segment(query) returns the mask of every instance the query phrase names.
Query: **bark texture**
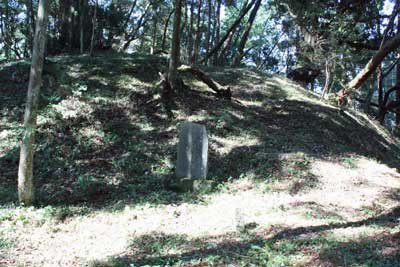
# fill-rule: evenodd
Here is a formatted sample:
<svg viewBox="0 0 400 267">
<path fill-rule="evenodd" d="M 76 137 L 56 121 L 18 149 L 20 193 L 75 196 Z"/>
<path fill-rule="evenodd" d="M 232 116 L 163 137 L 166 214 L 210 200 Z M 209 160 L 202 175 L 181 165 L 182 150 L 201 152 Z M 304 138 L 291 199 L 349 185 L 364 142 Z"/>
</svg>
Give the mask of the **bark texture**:
<svg viewBox="0 0 400 267">
<path fill-rule="evenodd" d="M 342 98 L 348 96 L 351 91 L 359 88 L 373 73 L 379 66 L 384 59 L 388 54 L 396 49 L 400 46 L 400 33 L 397 33 L 393 38 L 389 40 L 384 44 L 369 61 L 366 65 L 356 76 L 353 80 L 349 82 L 346 88 L 342 89 L 340 93 L 339 92 L 339 97 Z"/>
<path fill-rule="evenodd" d="M 32 61 L 30 72 L 28 92 L 27 100 L 24 119 L 24 132 L 21 145 L 20 157 L 18 175 L 18 194 L 20 202 L 27 205 L 31 205 L 34 201 L 33 170 L 33 160 L 35 136 L 37 119 L 38 104 L 40 89 L 42 81 L 42 75 L 46 37 L 46 33 L 48 20 L 49 0 L 40 0 L 39 4 L 36 28 L 35 32 L 34 41 Z"/>
<path fill-rule="evenodd" d="M 169 66 L 168 75 L 168 79 L 171 84 L 173 90 L 179 89 L 180 82 L 178 76 L 177 69 L 180 63 L 180 36 L 181 22 L 182 0 L 174 0 L 175 14 L 173 28 L 173 32 L 171 49 Z"/>
</svg>

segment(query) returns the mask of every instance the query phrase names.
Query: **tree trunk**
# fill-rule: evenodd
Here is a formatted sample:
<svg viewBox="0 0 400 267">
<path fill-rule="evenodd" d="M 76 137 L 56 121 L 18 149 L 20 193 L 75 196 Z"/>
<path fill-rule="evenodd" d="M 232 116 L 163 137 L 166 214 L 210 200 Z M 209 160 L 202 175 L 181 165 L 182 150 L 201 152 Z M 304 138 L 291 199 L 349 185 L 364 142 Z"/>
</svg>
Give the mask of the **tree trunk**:
<svg viewBox="0 0 400 267">
<path fill-rule="evenodd" d="M 245 16 L 249 11 L 253 5 L 256 0 L 252 0 L 251 4 L 246 5 L 244 5 L 244 7 L 241 11 L 238 17 L 229 28 L 221 40 L 219 40 L 217 44 L 211 49 L 209 53 L 206 54 L 204 58 L 199 63 L 203 63 L 207 61 L 214 53 L 218 52 L 224 43 L 228 38 L 232 32 L 236 30 L 237 27 Z"/>
<path fill-rule="evenodd" d="M 325 83 L 322 94 L 322 98 L 325 98 L 328 93 L 330 87 L 331 73 L 330 64 L 328 60 L 326 60 L 325 67 Z"/>
<path fill-rule="evenodd" d="M 4 50 L 5 56 L 7 60 L 10 60 L 11 56 L 11 44 L 10 40 L 9 23 L 9 16 L 10 18 L 9 9 L 9 5 L 7 0 L 6 0 L 4 4 L 5 6 L 5 16 L 3 22 L 4 29 L 2 33 L 3 37 L 4 46 Z"/>
<path fill-rule="evenodd" d="M 98 0 L 95 0 L 94 13 L 92 21 L 92 32 L 91 36 L 90 51 L 90 56 L 93 56 L 94 54 L 94 50 L 95 40 L 97 24 L 97 16 Z"/>
<path fill-rule="evenodd" d="M 178 76 L 177 69 L 179 65 L 180 55 L 180 40 L 181 18 L 182 4 L 182 0 L 174 0 L 175 14 L 174 18 L 173 31 L 172 42 L 171 47 L 169 67 L 168 74 L 168 79 L 171 85 L 173 91 L 179 90 L 180 86 L 180 81 Z"/>
<path fill-rule="evenodd" d="M 33 6 L 33 0 L 30 0 L 30 9 L 29 7 L 30 13 L 30 39 L 30 50 L 31 56 L 33 53 L 33 42 L 35 27 L 35 18 Z"/>
<path fill-rule="evenodd" d="M 132 5 L 127 17 L 123 25 L 122 29 L 125 30 L 129 23 L 130 19 L 137 4 L 137 0 L 135 0 Z"/>
<path fill-rule="evenodd" d="M 396 135 L 399 136 L 400 134 L 400 114 L 398 113 L 396 113 L 395 123 L 396 125 Z M 397 84 L 400 84 L 400 64 L 398 61 L 396 71 L 396 76 Z M 398 15 L 398 22 L 397 29 L 397 33 L 400 33 L 400 15 Z M 396 101 L 399 101 L 400 103 L 400 90 L 397 90 L 396 93 Z M 398 54 L 398 57 L 400 57 L 400 54 Z"/>
<path fill-rule="evenodd" d="M 190 65 L 194 63 L 193 61 L 192 63 L 193 45 L 193 37 L 194 19 L 194 4 L 193 0 L 191 0 L 189 1 L 190 7 L 190 19 L 188 33 L 188 48 L 187 52 L 188 56 L 188 62 Z"/>
<path fill-rule="evenodd" d="M 379 106 L 378 115 L 379 113 L 378 117 L 381 118 L 385 112 L 384 111 L 384 107 L 385 105 L 383 99 L 384 101 L 384 96 L 383 79 L 384 81 L 383 72 L 381 66 L 380 64 L 377 70 L 377 77 L 378 95 L 378 104 Z"/>
<path fill-rule="evenodd" d="M 196 35 L 193 52 L 192 54 L 192 58 L 191 60 L 192 64 L 196 64 L 197 63 L 199 50 L 201 38 L 201 26 L 200 28 L 201 20 L 201 8 L 203 3 L 202 0 L 199 0 L 198 3 L 197 17 L 196 28 Z"/>
<path fill-rule="evenodd" d="M 342 99 L 349 95 L 350 91 L 358 89 L 370 76 L 379 66 L 384 59 L 388 54 L 396 49 L 400 46 L 400 33 L 397 33 L 394 37 L 386 42 L 376 53 L 369 61 L 366 65 L 358 74 L 354 79 L 347 84 L 346 88 L 342 89 L 337 95 Z"/>
<path fill-rule="evenodd" d="M 28 51 L 29 49 L 29 54 L 32 55 L 33 45 L 34 25 L 33 5 L 33 4 L 32 0 L 26 0 L 26 4 L 25 2 L 26 8 L 26 20 L 27 26 L 26 24 L 27 29 L 26 40 L 26 45 Z"/>
<path fill-rule="evenodd" d="M 84 0 L 79 0 L 80 5 L 79 6 L 79 17 L 80 35 L 80 53 L 83 54 L 84 52 L 84 18 L 85 4 Z"/>
<path fill-rule="evenodd" d="M 40 0 L 39 4 L 36 28 L 35 32 L 33 53 L 30 74 L 27 101 L 24 119 L 24 131 L 22 139 L 18 175 L 18 193 L 20 202 L 27 205 L 31 205 L 34 201 L 33 168 L 33 164 L 34 144 L 36 128 L 38 107 L 39 95 L 42 79 L 42 75 L 46 37 L 48 18 L 49 0 Z"/>
<path fill-rule="evenodd" d="M 146 24 L 147 20 L 145 20 L 146 17 L 149 11 L 151 6 L 152 6 L 152 2 L 149 2 L 146 7 L 144 12 L 138 20 L 137 24 L 133 31 L 132 32 L 128 37 L 128 39 L 123 46 L 123 51 L 126 51 L 128 48 L 131 42 L 136 39 L 139 32 L 140 28 Z"/>
<path fill-rule="evenodd" d="M 150 54 L 153 55 L 154 55 L 157 44 L 157 22 L 158 24 L 157 15 L 154 19 L 153 25 L 153 29 L 152 38 Z"/>
<path fill-rule="evenodd" d="M 215 30 L 215 34 L 214 41 L 212 44 L 213 47 L 220 39 L 221 21 L 221 0 L 217 0 L 217 5 L 215 23 L 215 27 L 214 25 Z M 213 64 L 216 65 L 218 64 L 218 53 L 215 53 L 213 56 Z"/>
<path fill-rule="evenodd" d="M 383 125 L 385 121 L 385 117 L 388 111 L 395 110 L 399 107 L 400 103 L 400 101 L 394 100 L 396 101 L 389 101 L 390 95 L 394 92 L 398 92 L 400 89 L 400 84 L 396 84 L 395 86 L 390 89 L 386 91 L 384 95 L 382 104 L 379 104 L 379 109 L 380 109 L 378 117 L 378 121 Z"/>
<path fill-rule="evenodd" d="M 261 4 L 261 0 L 257 0 L 254 6 L 247 23 L 245 27 L 243 35 L 238 46 L 236 54 L 234 58 L 232 66 L 234 67 L 238 67 L 244 55 L 244 49 L 249 35 L 255 19 Z"/>
<path fill-rule="evenodd" d="M 212 11 L 211 0 L 208 0 L 208 4 L 207 2 L 208 8 L 208 12 L 207 31 L 206 37 L 205 44 L 206 53 L 209 53 L 210 47 L 211 29 Z M 206 61 L 206 65 L 210 62 Z"/>
<path fill-rule="evenodd" d="M 343 89 L 338 93 L 340 103 L 350 92 L 352 90 L 358 89 L 370 76 L 381 64 L 384 59 L 388 54 L 396 49 L 400 46 L 400 31 L 394 37 L 387 41 L 387 35 L 391 30 L 393 26 L 395 18 L 399 11 L 400 7 L 400 3 L 398 0 L 394 7 L 388 24 L 385 29 L 379 49 L 376 53 L 370 60 L 367 64 L 351 82 Z"/>
<path fill-rule="evenodd" d="M 371 81 L 366 97 L 366 99 L 364 105 L 364 111 L 367 115 L 370 114 L 371 110 L 371 103 L 374 92 L 374 83 L 375 82 Z"/>
<path fill-rule="evenodd" d="M 165 52 L 166 48 L 165 49 L 167 35 L 169 24 L 170 21 L 173 14 L 174 14 L 174 10 L 172 10 L 169 15 L 165 23 L 163 34 L 161 47 L 161 51 L 164 52 Z"/>
</svg>

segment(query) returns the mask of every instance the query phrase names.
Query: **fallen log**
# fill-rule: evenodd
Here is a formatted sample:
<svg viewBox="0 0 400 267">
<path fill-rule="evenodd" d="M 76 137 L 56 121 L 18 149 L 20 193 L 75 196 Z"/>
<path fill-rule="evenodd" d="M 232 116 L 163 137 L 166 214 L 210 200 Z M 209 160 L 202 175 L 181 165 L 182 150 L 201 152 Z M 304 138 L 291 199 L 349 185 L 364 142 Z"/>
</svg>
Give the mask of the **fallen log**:
<svg viewBox="0 0 400 267">
<path fill-rule="evenodd" d="M 178 69 L 179 72 L 185 73 L 189 73 L 193 75 L 198 79 L 207 85 L 210 89 L 214 91 L 218 97 L 225 98 L 230 100 L 232 96 L 232 93 L 230 88 L 229 87 L 225 87 L 221 85 L 217 82 L 215 81 L 204 72 L 198 68 L 186 65 L 181 65 Z"/>
</svg>

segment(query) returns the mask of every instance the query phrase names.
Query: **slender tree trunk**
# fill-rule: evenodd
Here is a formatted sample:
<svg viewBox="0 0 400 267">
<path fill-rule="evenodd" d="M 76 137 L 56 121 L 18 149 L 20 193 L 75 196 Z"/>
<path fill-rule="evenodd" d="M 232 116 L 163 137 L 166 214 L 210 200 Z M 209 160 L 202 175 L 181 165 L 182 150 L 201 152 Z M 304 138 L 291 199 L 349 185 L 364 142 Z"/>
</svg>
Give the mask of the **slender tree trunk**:
<svg viewBox="0 0 400 267">
<path fill-rule="evenodd" d="M 139 19 L 136 26 L 129 36 L 127 36 L 127 40 L 123 46 L 123 48 L 122 50 L 124 51 L 128 49 L 131 42 L 136 39 L 140 29 L 142 27 L 147 23 L 147 20 L 145 19 L 149 11 L 151 6 L 152 6 L 152 2 L 149 2 L 146 7 L 145 10 Z"/>
<path fill-rule="evenodd" d="M 178 73 L 177 69 L 180 63 L 180 38 L 181 22 L 182 0 L 174 0 L 175 14 L 174 18 L 173 31 L 172 42 L 171 47 L 169 67 L 168 74 L 168 79 L 171 84 L 172 90 L 179 90 L 180 88 Z"/>
<path fill-rule="evenodd" d="M 38 108 L 39 94 L 42 81 L 42 75 L 46 37 L 48 18 L 49 0 L 40 0 L 39 4 L 36 28 L 35 32 L 33 53 L 30 74 L 27 101 L 24 119 L 24 131 L 21 146 L 18 176 L 18 189 L 19 201 L 24 204 L 29 205 L 33 204 L 34 200 L 33 169 L 33 162 L 34 146 Z"/>
<path fill-rule="evenodd" d="M 220 18 L 221 10 L 221 0 L 217 0 L 217 5 L 215 17 L 215 36 L 212 45 L 213 46 L 218 42 L 220 38 L 221 22 L 221 16 Z M 213 56 L 213 64 L 216 65 L 218 64 L 218 53 L 215 53 Z"/>
<path fill-rule="evenodd" d="M 202 4 L 203 4 L 202 0 L 199 0 L 198 3 L 197 17 L 196 30 L 196 35 L 193 52 L 191 61 L 195 64 L 197 63 L 199 50 L 200 46 L 201 36 L 201 29 L 200 24 L 201 26 L 201 20 Z"/>
<path fill-rule="evenodd" d="M 205 56 L 201 61 L 201 63 L 206 62 L 214 53 L 218 52 L 224 43 L 229 37 L 231 33 L 231 32 L 235 31 L 237 27 L 245 16 L 249 11 L 253 5 L 256 0 L 251 0 L 253 1 L 249 4 L 244 6 L 240 13 L 238 17 L 229 28 L 228 30 L 219 42 L 211 49 L 209 53 L 205 55 Z M 247 2 L 246 0 L 245 5 Z"/>
<path fill-rule="evenodd" d="M 30 47 L 29 45 L 31 56 L 33 53 L 33 40 L 35 28 L 35 18 L 33 6 L 33 0 L 30 0 L 29 3 L 29 8 L 30 24 L 29 23 L 30 31 Z"/>
<path fill-rule="evenodd" d="M 97 27 L 97 16 L 98 0 L 95 0 L 94 15 L 93 14 L 92 25 L 91 43 L 90 46 L 90 56 L 93 56 L 94 54 L 94 46 Z"/>
<path fill-rule="evenodd" d="M 398 113 L 396 113 L 395 124 L 396 122 L 396 135 L 399 136 L 400 134 L 400 114 Z M 398 84 L 400 84 L 400 63 L 397 63 L 396 74 L 397 85 Z M 400 15 L 397 16 L 398 18 L 397 33 L 400 33 Z M 399 101 L 400 103 L 400 92 L 398 89 L 396 92 L 396 101 Z M 398 54 L 398 57 L 400 57 L 400 54 Z"/>
<path fill-rule="evenodd" d="M 236 25 L 228 34 L 228 35 L 223 43 L 219 56 L 217 50 L 214 54 L 214 56 L 218 56 L 218 58 L 219 63 L 223 62 L 226 63 L 226 57 L 228 50 L 230 47 L 237 29 L 237 27 Z M 243 14 L 248 6 L 249 0 L 246 0 L 243 4 L 243 5 L 239 14 Z M 214 44 L 214 48 L 215 47 L 219 44 Z"/>
<path fill-rule="evenodd" d="M 331 70 L 329 60 L 326 60 L 325 67 L 325 74 L 326 78 L 325 79 L 325 83 L 322 94 L 322 98 L 325 98 L 328 93 L 330 86 L 331 74 Z"/>
<path fill-rule="evenodd" d="M 153 27 L 152 40 L 150 53 L 152 56 L 155 52 L 155 51 L 157 44 L 157 24 L 158 22 L 157 17 L 154 18 Z"/>
<path fill-rule="evenodd" d="M 370 114 L 371 110 L 371 103 L 374 92 L 374 81 L 371 81 L 370 86 L 369 86 L 364 105 L 364 112 L 368 115 Z"/>
<path fill-rule="evenodd" d="M 161 49 L 163 52 L 167 49 L 165 47 L 166 45 L 166 41 L 167 35 L 169 24 L 170 21 L 173 14 L 174 14 L 174 10 L 172 10 L 169 14 L 169 15 L 165 23 L 163 34 L 162 40 Z"/>
<path fill-rule="evenodd" d="M 380 64 L 377 70 L 377 76 L 378 94 L 378 106 L 379 104 L 378 118 L 383 118 L 379 120 L 382 125 L 384 121 L 384 116 L 383 114 L 385 113 L 384 109 L 385 107 L 384 100 L 384 96 L 383 79 L 384 81 L 383 72 L 381 66 Z"/>
<path fill-rule="evenodd" d="M 257 0 L 250 15 L 247 23 L 245 27 L 243 35 L 239 43 L 236 54 L 235 55 L 232 66 L 234 67 L 238 67 L 244 55 L 244 49 L 249 35 L 255 19 L 256 17 L 261 4 L 261 0 Z"/>
<path fill-rule="evenodd" d="M 124 29 L 125 30 L 128 25 L 134 10 L 137 4 L 137 0 L 135 0 L 132 5 L 128 15 L 123 25 L 122 29 Z"/>
<path fill-rule="evenodd" d="M 84 52 L 84 22 L 85 4 L 85 0 L 79 0 L 80 5 L 79 8 L 79 19 L 80 29 L 80 53 L 83 54 Z"/>
<path fill-rule="evenodd" d="M 208 8 L 208 14 L 207 12 L 208 17 L 207 24 L 207 32 L 206 36 L 205 45 L 206 53 L 209 53 L 210 48 L 211 30 L 212 11 L 211 1 L 212 0 L 208 0 L 207 4 Z M 208 60 L 205 62 L 207 66 L 208 62 L 209 64 Z"/>
<path fill-rule="evenodd" d="M 191 0 L 189 1 L 190 5 L 190 20 L 188 34 L 188 61 L 189 65 L 195 64 L 192 62 L 193 46 L 193 37 L 194 19 L 194 4 L 193 0 Z"/>
<path fill-rule="evenodd" d="M 10 40 L 9 23 L 10 14 L 9 13 L 9 5 L 7 0 L 6 0 L 4 4 L 5 6 L 5 17 L 3 21 L 4 28 L 3 33 L 4 48 L 5 56 L 7 60 L 10 60 L 11 56 L 11 44 Z"/>
<path fill-rule="evenodd" d="M 32 23 L 32 21 L 34 17 L 32 14 L 33 14 L 33 5 L 32 0 L 26 0 L 25 4 L 26 6 L 26 25 L 27 29 L 26 38 L 26 47 L 28 51 L 29 49 L 29 53 L 24 53 L 27 58 L 30 55 L 32 55 L 33 43 L 34 26 Z"/>
</svg>

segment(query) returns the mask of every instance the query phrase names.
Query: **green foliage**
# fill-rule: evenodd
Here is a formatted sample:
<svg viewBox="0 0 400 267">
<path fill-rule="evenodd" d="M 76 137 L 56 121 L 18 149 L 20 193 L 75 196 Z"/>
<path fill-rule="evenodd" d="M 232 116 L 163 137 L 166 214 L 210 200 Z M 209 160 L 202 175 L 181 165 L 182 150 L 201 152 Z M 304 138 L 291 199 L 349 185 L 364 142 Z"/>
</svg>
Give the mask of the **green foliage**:
<svg viewBox="0 0 400 267">
<path fill-rule="evenodd" d="M 357 166 L 357 159 L 355 157 L 351 156 L 347 157 L 343 157 L 342 159 L 342 163 L 349 168 L 356 168 Z"/>
<path fill-rule="evenodd" d="M 2 232 L 0 232 L 0 249 L 9 248 L 12 244 L 7 238 L 3 236 Z"/>
</svg>

